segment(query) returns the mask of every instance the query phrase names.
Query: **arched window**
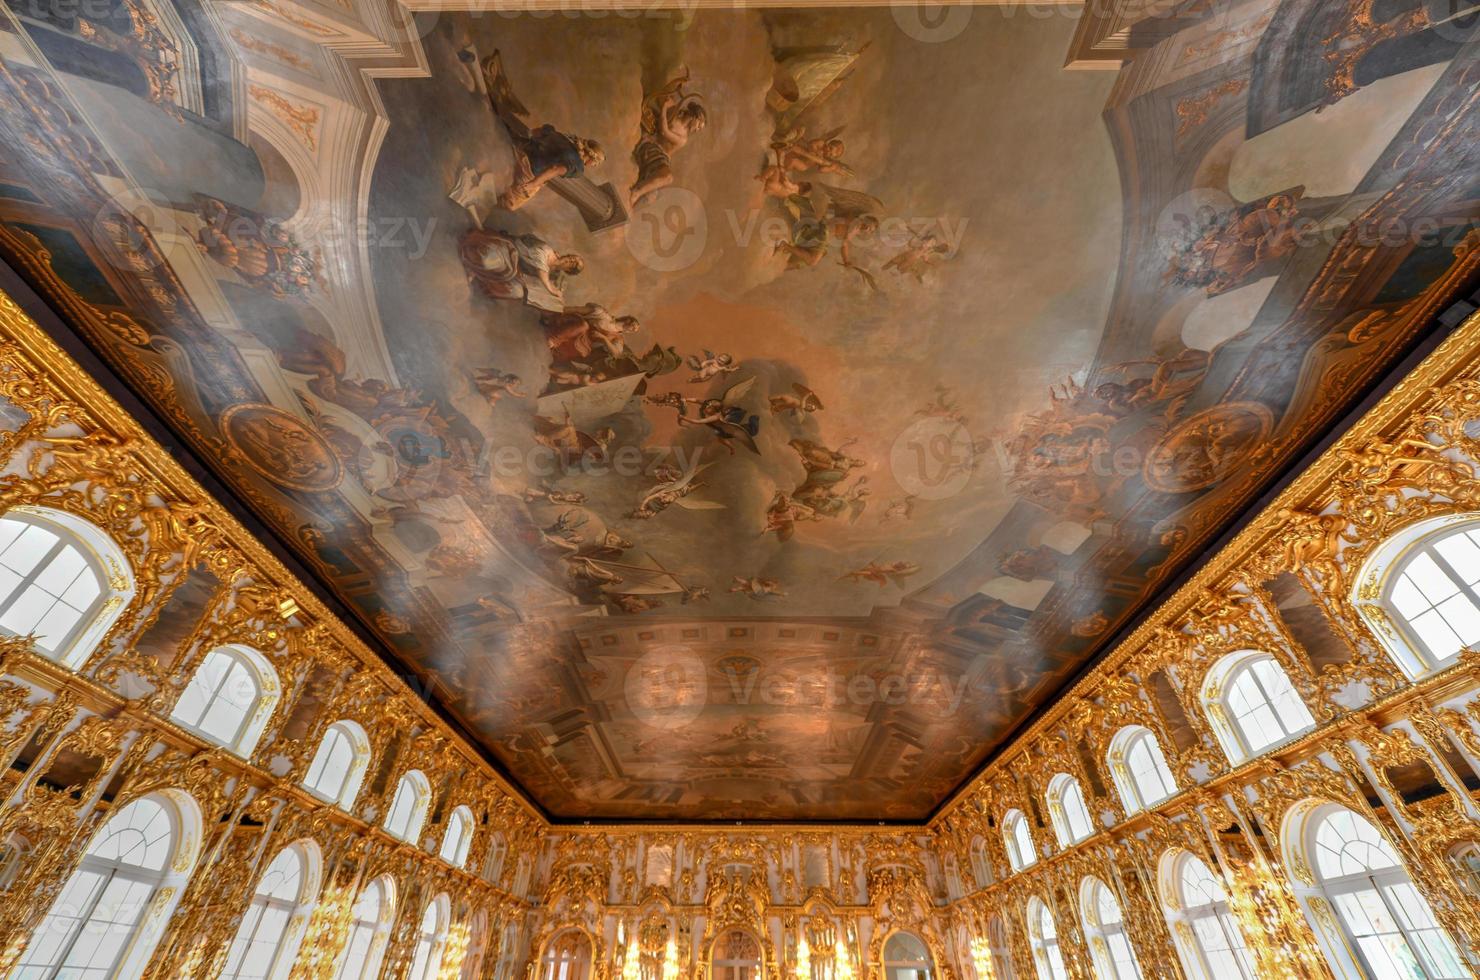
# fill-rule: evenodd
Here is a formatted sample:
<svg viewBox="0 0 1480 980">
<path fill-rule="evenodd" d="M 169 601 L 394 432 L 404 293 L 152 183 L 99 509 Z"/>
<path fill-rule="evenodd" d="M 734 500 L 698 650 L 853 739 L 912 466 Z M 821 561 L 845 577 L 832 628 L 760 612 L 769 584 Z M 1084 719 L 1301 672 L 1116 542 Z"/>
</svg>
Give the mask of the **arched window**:
<svg viewBox="0 0 1480 980">
<path fill-rule="evenodd" d="M 430 787 L 425 775 L 418 770 L 412 770 L 403 775 L 399 782 L 390 807 L 385 817 L 384 828 L 392 835 L 404 841 L 415 844 L 419 838 L 430 800 Z"/>
<path fill-rule="evenodd" d="M 31 851 L 31 846 L 28 840 L 20 834 L 11 834 L 0 847 L 0 890 L 8 889 L 18 876 L 22 864 Z"/>
<path fill-rule="evenodd" d="M 1050 818 L 1060 845 L 1065 848 L 1094 834 L 1093 824 L 1078 781 L 1069 773 L 1059 773 L 1050 781 L 1047 796 Z"/>
<path fill-rule="evenodd" d="M 484 879 L 496 885 L 501 881 L 506 855 L 507 844 L 503 835 L 500 831 L 495 831 L 490 841 L 484 867 Z"/>
<path fill-rule="evenodd" d="M 1108 761 L 1112 776 L 1127 813 L 1135 813 L 1160 803 L 1174 794 L 1177 787 L 1158 742 L 1150 730 L 1142 726 L 1129 726 L 1120 730 L 1112 740 Z"/>
<path fill-rule="evenodd" d="M 244 757 L 250 757 L 280 697 L 277 675 L 263 655 L 249 647 L 233 644 L 212 649 L 202 661 L 174 707 L 171 717 L 177 724 Z"/>
<path fill-rule="evenodd" d="M 459 980 L 476 980 L 487 977 L 488 972 L 484 967 L 484 962 L 487 955 L 490 936 L 490 932 L 487 911 L 480 909 L 474 915 L 467 928 L 467 943 L 459 971 Z"/>
<path fill-rule="evenodd" d="M 993 879 L 986 841 L 980 837 L 975 837 L 970 846 L 970 856 L 972 872 L 977 888 L 984 888 L 991 884 Z"/>
<path fill-rule="evenodd" d="M 1191 980 L 1258 980 L 1254 964 L 1242 932 L 1230 908 L 1226 891 L 1204 862 L 1187 850 L 1175 850 L 1163 855 L 1159 877 L 1162 899 L 1180 957 Z"/>
<path fill-rule="evenodd" d="M 418 930 L 412 965 L 407 975 L 407 980 L 434 980 L 438 975 L 449 929 L 451 908 L 448 896 L 444 893 L 436 896 L 428 904 L 423 914 Z"/>
<path fill-rule="evenodd" d="M 713 943 L 711 955 L 711 974 L 714 980 L 757 980 L 761 977 L 762 959 L 761 946 L 754 936 L 744 930 L 729 930 Z"/>
<path fill-rule="evenodd" d="M 1406 674 L 1415 678 L 1450 665 L 1465 647 L 1480 641 L 1480 514 L 1460 514 L 1421 521 L 1388 539 L 1359 567 L 1351 599 L 1366 622 Z"/>
<path fill-rule="evenodd" d="M 17 506 L 0 516 L 0 632 L 16 636 L 34 635 L 38 652 L 73 669 L 82 665 L 134 594 L 132 570 L 122 552 L 107 534 L 90 523 L 65 512 L 42 507 Z"/>
<path fill-rule="evenodd" d="M 883 951 L 884 980 L 930 980 L 933 975 L 933 959 L 924 941 L 915 934 L 901 931 L 893 934 L 886 940 Z"/>
<path fill-rule="evenodd" d="M 987 923 L 988 938 L 993 974 L 992 980 L 1014 980 L 1015 973 L 1013 969 L 1006 924 L 1001 916 L 994 915 Z"/>
<path fill-rule="evenodd" d="M 327 728 L 314 757 L 304 777 L 304 786 L 318 798 L 346 809 L 350 808 L 357 796 L 368 764 L 370 752 L 369 740 L 361 726 L 351 721 L 338 721 Z"/>
<path fill-rule="evenodd" d="M 466 863 L 473 832 L 474 820 L 471 810 L 465 806 L 458 806 L 451 813 L 448 818 L 439 855 L 445 861 L 457 868 L 462 868 Z"/>
<path fill-rule="evenodd" d="M 1315 727 L 1315 720 L 1279 663 L 1272 655 L 1255 651 L 1242 651 L 1225 656 L 1209 671 L 1203 687 L 1202 700 L 1225 752 L 1232 763 L 1242 762 Z"/>
<path fill-rule="evenodd" d="M 1014 871 L 1020 871 L 1035 864 L 1037 857 L 1026 817 L 1021 810 L 1012 810 L 1007 813 L 1002 822 L 1002 830 L 1009 862 Z"/>
<path fill-rule="evenodd" d="M 1344 963 L 1355 953 L 1355 970 L 1367 976 L 1443 980 L 1468 976 L 1453 942 L 1436 920 L 1428 902 L 1416 888 L 1398 856 L 1377 827 L 1356 812 L 1337 804 L 1311 801 L 1293 808 L 1283 822 L 1282 837 L 1291 866 L 1312 868 L 1316 885 L 1297 893 L 1329 957 Z M 1315 903 L 1325 901 L 1334 911 L 1341 935 L 1331 935 L 1329 919 Z"/>
<path fill-rule="evenodd" d="M 169 790 L 144 796 L 118 809 L 99 830 L 28 943 L 13 974 L 16 978 L 107 977 L 111 980 L 134 980 L 141 976 L 194 866 L 201 829 L 200 813 L 194 801 L 184 792 Z"/>
<path fill-rule="evenodd" d="M 352 909 L 350 931 L 334 975 L 334 980 L 375 980 L 379 975 L 381 962 L 388 942 L 395 911 L 395 886 L 390 876 L 381 876 L 368 883 L 361 891 Z"/>
<path fill-rule="evenodd" d="M 318 891 L 320 858 L 318 846 L 308 839 L 290 844 L 279 851 L 263 873 L 228 951 L 225 969 L 219 980 L 278 980 L 287 976 L 291 969 Z"/>
<path fill-rule="evenodd" d="M 1057 934 L 1056 923 L 1050 911 L 1040 898 L 1034 897 L 1029 900 L 1026 910 L 1030 947 L 1040 980 L 1067 980 L 1068 976 Z"/>
<path fill-rule="evenodd" d="M 554 936 L 547 944 L 541 960 L 540 980 L 586 980 L 590 974 L 591 958 L 591 945 L 585 934 L 577 930 L 568 929 Z"/>
<path fill-rule="evenodd" d="M 1081 883 L 1080 894 L 1081 913 L 1096 974 L 1101 980 L 1140 980 L 1141 974 L 1134 953 L 1127 936 L 1120 904 L 1108 886 L 1098 878 L 1088 877 Z"/>
</svg>

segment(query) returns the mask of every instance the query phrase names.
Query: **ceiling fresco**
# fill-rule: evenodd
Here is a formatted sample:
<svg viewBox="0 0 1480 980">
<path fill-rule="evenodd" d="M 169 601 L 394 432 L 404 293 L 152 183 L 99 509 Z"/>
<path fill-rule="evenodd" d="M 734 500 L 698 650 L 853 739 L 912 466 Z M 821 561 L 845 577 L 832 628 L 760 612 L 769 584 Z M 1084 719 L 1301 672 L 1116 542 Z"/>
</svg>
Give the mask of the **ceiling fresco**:
<svg viewBox="0 0 1480 980">
<path fill-rule="evenodd" d="M 83 13 L 12 0 L 0 37 L 0 252 L 289 544 L 538 803 L 557 819 L 919 820 L 927 816 L 1429 328 L 1434 313 L 1476 278 L 1478 17 L 1428 0 L 1192 0 L 1129 28 L 1072 7 L 676 10 L 612 13 L 405 10 L 382 0 L 120 0 Z"/>
</svg>

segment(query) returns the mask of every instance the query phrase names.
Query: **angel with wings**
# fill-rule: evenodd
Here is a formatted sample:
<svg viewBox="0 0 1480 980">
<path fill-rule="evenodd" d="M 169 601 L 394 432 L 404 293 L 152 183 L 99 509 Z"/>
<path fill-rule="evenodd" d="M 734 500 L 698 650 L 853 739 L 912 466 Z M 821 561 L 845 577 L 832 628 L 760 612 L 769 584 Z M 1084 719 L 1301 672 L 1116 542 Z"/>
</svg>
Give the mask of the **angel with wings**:
<svg viewBox="0 0 1480 980">
<path fill-rule="evenodd" d="M 873 582 L 882 589 L 892 582 L 898 585 L 904 585 L 904 579 L 919 572 L 922 567 L 917 563 L 903 560 L 887 561 L 874 560 L 859 568 L 850 571 L 841 576 L 839 581 L 850 581 L 854 583 Z"/>
<path fill-rule="evenodd" d="M 674 503 L 682 508 L 692 510 L 708 510 L 723 509 L 724 505 L 713 501 L 689 499 L 689 495 L 705 485 L 697 480 L 699 474 L 714 464 L 710 463 L 689 470 L 681 476 L 658 483 L 646 493 L 634 510 L 629 514 L 629 518 L 644 520 L 653 518 Z"/>
<path fill-rule="evenodd" d="M 760 424 L 759 416 L 749 412 L 740 403 L 753 386 L 756 379 L 752 377 L 732 384 L 720 398 L 686 398 L 677 391 L 647 398 L 648 403 L 675 408 L 679 412 L 677 421 L 680 426 L 707 427 L 730 453 L 734 455 L 736 442 L 758 455 L 761 451 L 755 440 Z M 697 406 L 697 417 L 690 417 L 687 410 L 690 405 Z"/>
<path fill-rule="evenodd" d="M 864 192 L 812 182 L 807 193 L 795 195 L 787 200 L 786 206 L 793 219 L 791 240 L 781 239 L 775 243 L 774 252 L 788 254 L 788 269 L 815 268 L 828 253 L 833 242 L 840 243 L 840 265 L 859 274 L 870 288 L 877 291 L 879 287 L 873 274 L 854 261 L 852 246 L 854 242 L 871 238 L 877 233 L 884 204 L 877 198 Z"/>
<path fill-rule="evenodd" d="M 854 177 L 854 171 L 842 159 L 846 151 L 845 143 L 840 137 L 844 127 L 840 126 L 816 138 L 807 138 L 804 127 L 796 127 L 772 142 L 771 148 L 776 154 L 777 162 L 785 171 L 801 173 L 812 172 L 825 173 L 843 177 Z"/>
</svg>

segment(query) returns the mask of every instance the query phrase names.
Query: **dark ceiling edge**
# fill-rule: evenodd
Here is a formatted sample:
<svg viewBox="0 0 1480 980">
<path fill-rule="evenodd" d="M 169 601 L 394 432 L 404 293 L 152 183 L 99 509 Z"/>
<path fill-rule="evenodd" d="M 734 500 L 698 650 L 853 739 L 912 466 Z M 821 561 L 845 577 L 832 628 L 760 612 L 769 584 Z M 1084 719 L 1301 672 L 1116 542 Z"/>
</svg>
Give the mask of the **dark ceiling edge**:
<svg viewBox="0 0 1480 980">
<path fill-rule="evenodd" d="M 1226 522 L 1220 534 L 1194 556 L 1185 560 L 1182 569 L 1143 605 L 1142 611 L 1117 631 L 1039 707 L 1016 726 L 968 777 L 960 782 L 931 813 L 925 824 L 931 824 L 956 804 L 963 793 L 1015 745 L 1018 739 L 1161 609 L 1211 558 L 1220 552 L 1325 452 L 1346 433 L 1480 307 L 1480 292 L 1473 281 L 1455 302 L 1435 316 L 1429 328 L 1410 344 L 1403 358 L 1370 387 L 1363 397 L 1302 453 L 1291 461 L 1262 493 Z"/>
<path fill-rule="evenodd" d="M 436 677 L 421 674 L 395 654 L 365 626 L 358 616 L 310 570 L 306 567 L 274 529 L 266 525 L 179 433 L 174 432 L 51 306 L 12 266 L 0 258 L 0 290 L 10 296 L 34 322 L 146 431 L 194 479 L 344 625 L 405 683 L 408 678 L 435 681 Z M 425 685 L 407 684 L 409 696 L 419 699 L 458 735 L 527 806 L 549 824 L 559 823 L 461 722 L 429 693 L 435 683 Z"/>
</svg>

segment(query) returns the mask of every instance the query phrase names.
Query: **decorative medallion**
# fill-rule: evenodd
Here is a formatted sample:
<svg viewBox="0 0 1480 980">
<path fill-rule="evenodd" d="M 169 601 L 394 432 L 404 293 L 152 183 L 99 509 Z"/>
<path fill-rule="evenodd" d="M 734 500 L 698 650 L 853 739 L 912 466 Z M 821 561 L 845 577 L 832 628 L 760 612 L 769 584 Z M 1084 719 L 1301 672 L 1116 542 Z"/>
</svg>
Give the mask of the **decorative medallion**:
<svg viewBox="0 0 1480 980">
<path fill-rule="evenodd" d="M 1143 477 L 1149 488 L 1170 493 L 1181 493 L 1205 489 L 1223 480 L 1244 457 L 1267 438 L 1272 428 L 1273 418 L 1269 408 L 1257 402 L 1231 402 L 1209 408 L 1192 416 L 1166 434 L 1150 452 L 1143 467 Z"/>
<path fill-rule="evenodd" d="M 326 441 L 302 420 L 288 412 L 266 404 L 246 403 L 233 406 L 221 418 L 221 430 L 227 441 L 253 470 L 270 481 L 291 489 L 312 492 L 328 491 L 338 486 L 344 476 L 341 464 Z"/>
</svg>

